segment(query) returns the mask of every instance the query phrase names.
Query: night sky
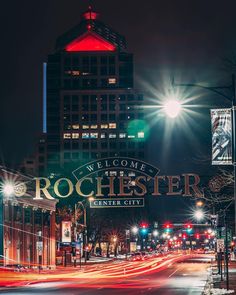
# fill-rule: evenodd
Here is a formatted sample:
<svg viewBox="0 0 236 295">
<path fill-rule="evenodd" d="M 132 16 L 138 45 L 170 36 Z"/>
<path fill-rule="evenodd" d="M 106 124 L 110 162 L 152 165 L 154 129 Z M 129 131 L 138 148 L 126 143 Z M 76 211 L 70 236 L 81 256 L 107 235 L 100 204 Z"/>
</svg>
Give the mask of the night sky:
<svg viewBox="0 0 236 295">
<path fill-rule="evenodd" d="M 17 165 L 26 156 L 32 152 L 38 136 L 42 129 L 42 63 L 46 60 L 49 53 L 53 52 L 56 38 L 69 29 L 80 22 L 80 15 L 87 9 L 89 2 L 100 15 L 100 19 L 126 37 L 129 51 L 135 54 L 135 62 L 136 86 L 140 87 L 144 85 L 151 89 L 157 88 L 159 93 L 163 91 L 165 79 L 174 74 L 178 82 L 206 82 L 210 84 L 215 84 L 219 83 L 230 84 L 230 72 L 223 71 L 224 65 L 223 59 L 231 57 L 236 50 L 236 30 L 235 21 L 236 1 L 206 1 L 185 0 L 159 1 L 155 0 L 141 1 L 105 1 L 51 0 L 31 1 L 27 0 L 19 1 L 5 1 L 1 5 L 0 19 L 1 25 L 1 81 L 0 86 L 1 108 L 1 142 L 0 147 L 1 162 L 13 166 Z M 208 98 L 205 93 L 196 103 L 202 103 L 204 99 L 211 101 L 211 106 L 220 103 L 218 98 Z M 206 118 L 202 122 L 208 124 L 207 129 L 208 134 L 203 139 L 210 143 L 209 111 Z M 176 146 L 176 151 L 185 154 L 184 147 L 189 149 L 189 145 Z M 192 144 L 204 145 L 200 137 L 190 140 Z M 189 164 L 188 154 L 183 160 L 183 166 Z M 205 126 L 200 126 L 198 131 L 193 129 L 192 131 L 200 134 Z M 164 170 L 169 170 L 171 175 L 171 165 L 167 164 Z M 184 141 L 184 135 L 180 135 L 180 139 Z M 156 143 L 161 145 L 161 141 Z"/>
</svg>

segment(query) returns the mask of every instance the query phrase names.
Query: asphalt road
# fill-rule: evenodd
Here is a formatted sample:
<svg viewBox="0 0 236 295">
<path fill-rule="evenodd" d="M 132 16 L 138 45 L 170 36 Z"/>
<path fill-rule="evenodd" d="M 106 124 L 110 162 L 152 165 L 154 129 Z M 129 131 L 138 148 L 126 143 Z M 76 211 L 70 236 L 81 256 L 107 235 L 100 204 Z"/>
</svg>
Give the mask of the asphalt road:
<svg viewBox="0 0 236 295">
<path fill-rule="evenodd" d="M 66 279 L 62 279 L 54 281 L 36 282 L 31 283 L 24 287 L 17 288 L 1 289 L 0 293 L 3 295 L 6 294 L 41 294 L 45 295 L 50 294 L 68 294 L 73 295 L 82 294 L 86 295 L 103 294 L 120 294 L 124 295 L 129 294 L 135 295 L 140 294 L 153 294 L 168 295 L 179 294 L 183 295 L 192 294 L 202 294 L 203 289 L 207 278 L 207 268 L 211 265 L 207 262 L 206 257 L 190 258 L 182 262 L 171 262 L 163 267 L 158 269 L 133 276 L 122 278 L 118 276 L 110 278 L 104 277 L 96 277 L 96 271 L 89 273 L 87 277 L 77 278 L 75 273 L 72 277 Z M 138 263 L 133 266 L 138 268 Z"/>
</svg>

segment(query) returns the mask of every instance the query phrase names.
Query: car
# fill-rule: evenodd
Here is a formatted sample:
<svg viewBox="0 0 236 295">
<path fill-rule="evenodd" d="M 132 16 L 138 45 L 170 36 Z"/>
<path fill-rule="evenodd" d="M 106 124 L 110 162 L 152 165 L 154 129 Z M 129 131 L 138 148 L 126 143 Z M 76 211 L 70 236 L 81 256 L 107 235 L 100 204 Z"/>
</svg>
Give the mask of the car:
<svg viewBox="0 0 236 295">
<path fill-rule="evenodd" d="M 130 260 L 133 261 L 141 261 L 145 259 L 141 252 L 134 252 L 136 253 L 132 253 L 130 257 Z"/>
<path fill-rule="evenodd" d="M 11 270 L 17 272 L 28 272 L 29 270 L 30 269 L 24 266 L 25 265 L 17 264 L 10 264 L 5 266 L 7 270 Z"/>
</svg>

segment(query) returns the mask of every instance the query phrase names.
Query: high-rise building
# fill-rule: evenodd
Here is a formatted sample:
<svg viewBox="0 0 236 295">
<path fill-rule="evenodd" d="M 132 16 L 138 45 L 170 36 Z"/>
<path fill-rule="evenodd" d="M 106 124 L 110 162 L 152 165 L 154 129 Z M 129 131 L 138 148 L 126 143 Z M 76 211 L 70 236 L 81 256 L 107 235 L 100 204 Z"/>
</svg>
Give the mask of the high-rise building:
<svg viewBox="0 0 236 295">
<path fill-rule="evenodd" d="M 103 23 L 98 18 L 98 14 L 90 8 L 84 13 L 80 23 L 57 39 L 55 51 L 48 56 L 47 64 L 44 65 L 44 85 L 45 89 L 44 94 L 44 135 L 40 140 L 38 147 L 38 155 L 35 161 L 37 174 L 41 174 L 46 171 L 54 172 L 59 169 L 70 170 L 92 160 L 109 157 L 130 157 L 145 160 L 145 148 L 146 126 L 143 120 L 144 114 L 142 109 L 143 101 L 143 95 L 134 90 L 133 71 L 133 55 L 127 51 L 125 38 Z"/>
</svg>

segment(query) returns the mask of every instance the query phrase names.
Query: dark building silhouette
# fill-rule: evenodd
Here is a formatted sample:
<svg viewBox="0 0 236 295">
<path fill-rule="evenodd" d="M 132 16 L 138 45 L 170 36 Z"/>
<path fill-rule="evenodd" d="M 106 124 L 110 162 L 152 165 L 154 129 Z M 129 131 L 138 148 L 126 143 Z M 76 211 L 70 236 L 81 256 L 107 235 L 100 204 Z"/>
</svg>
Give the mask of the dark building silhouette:
<svg viewBox="0 0 236 295">
<path fill-rule="evenodd" d="M 98 18 L 98 14 L 90 9 L 83 14 L 80 23 L 57 39 L 55 51 L 48 56 L 47 64 L 44 65 L 44 88 L 44 135 L 40 139 L 37 149 L 37 156 L 32 160 L 25 161 L 24 165 L 27 171 L 36 174 L 42 175 L 46 172 L 55 172 L 59 169 L 71 171 L 86 162 L 97 159 L 109 157 L 128 157 L 137 158 L 141 160 L 145 160 L 145 124 L 143 120 L 144 114 L 142 109 L 143 101 L 143 95 L 134 90 L 133 71 L 133 55 L 127 51 L 125 38 L 103 23 Z"/>
</svg>

